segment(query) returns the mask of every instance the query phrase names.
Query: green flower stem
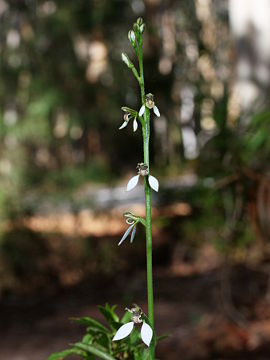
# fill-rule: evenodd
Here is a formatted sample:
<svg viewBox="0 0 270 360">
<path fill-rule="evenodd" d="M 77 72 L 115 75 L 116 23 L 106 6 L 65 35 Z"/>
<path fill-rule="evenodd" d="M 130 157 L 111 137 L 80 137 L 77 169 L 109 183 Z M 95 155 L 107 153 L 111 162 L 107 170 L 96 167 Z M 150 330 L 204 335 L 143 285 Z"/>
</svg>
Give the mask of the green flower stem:
<svg viewBox="0 0 270 360">
<path fill-rule="evenodd" d="M 154 332 L 154 311 L 153 288 L 152 258 L 152 240 L 151 217 L 151 189 L 148 183 L 147 177 L 144 178 L 145 194 L 145 207 L 146 215 L 145 213 L 146 229 L 146 243 L 147 277 L 148 308 L 148 314 L 149 322 Z M 144 120 L 142 128 L 143 132 L 144 163 L 150 168 L 149 159 L 149 150 L 150 128 L 150 113 L 148 108 L 146 106 L 144 114 Z M 142 51 L 142 47 L 140 47 L 138 57 L 139 61 L 140 73 L 140 79 L 139 83 L 141 92 L 141 96 L 142 104 L 145 104 L 145 92 L 144 83 L 143 66 Z M 150 347 L 151 349 L 151 358 L 154 359 L 155 345 L 153 340 Z"/>
</svg>

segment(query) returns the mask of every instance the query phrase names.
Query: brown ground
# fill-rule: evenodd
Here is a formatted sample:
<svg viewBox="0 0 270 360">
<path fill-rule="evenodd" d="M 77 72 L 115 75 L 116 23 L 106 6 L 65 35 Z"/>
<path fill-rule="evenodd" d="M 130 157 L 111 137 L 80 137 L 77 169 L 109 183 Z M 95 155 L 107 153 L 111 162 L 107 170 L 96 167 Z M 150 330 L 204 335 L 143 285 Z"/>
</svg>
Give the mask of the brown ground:
<svg viewBox="0 0 270 360">
<path fill-rule="evenodd" d="M 2 245 L 5 251 L 4 258 L 10 266 L 11 262 L 21 281 L 14 284 L 19 289 L 16 296 L 13 290 L 3 292 L 0 304 L 0 360 L 46 360 L 49 354 L 66 348 L 69 343 L 79 340 L 83 333 L 83 328 L 68 321 L 70 317 L 88 315 L 101 319 L 96 306 L 106 302 L 117 304 L 119 313 L 123 313 L 125 307 L 135 302 L 146 310 L 145 277 L 143 234 L 138 231 L 135 243 L 131 246 L 125 244 L 118 249 L 116 245 L 120 235 L 127 228 L 119 218 L 121 213 L 117 210 L 109 215 L 80 212 L 75 219 L 73 215 L 57 217 L 38 217 L 25 219 L 23 225 L 28 231 L 13 229 Z M 190 215 L 190 209 L 185 202 L 154 210 L 154 216 L 172 216 L 167 229 L 159 228 L 159 223 L 154 220 L 155 300 L 155 316 L 156 330 L 158 334 L 170 334 L 169 338 L 158 345 L 157 354 L 158 358 L 164 360 L 195 360 L 199 359 L 220 360 L 270 360 L 270 302 L 267 296 L 268 280 L 267 271 L 260 265 L 246 267 L 245 265 L 224 266 L 222 259 L 211 245 L 203 245 L 194 256 L 186 245 L 176 240 L 179 218 Z M 11 287 L 15 279 L 2 276 L 1 286 Z M 19 252 L 23 263 L 17 263 L 13 256 Z M 34 258 L 39 264 L 30 262 Z M 141 209 L 137 208 L 134 212 L 139 213 Z M 33 247 L 26 248 L 28 243 Z"/>
<path fill-rule="evenodd" d="M 168 271 L 161 271 L 156 268 L 155 281 L 155 297 L 156 329 L 159 334 L 167 333 L 171 336 L 159 344 L 157 356 L 161 359 L 177 360 L 212 359 L 266 360 L 270 358 L 270 304 L 262 296 L 265 291 L 267 277 L 259 272 L 242 267 L 235 267 L 231 274 L 231 285 L 233 304 L 230 299 L 221 295 L 220 278 L 220 268 L 216 268 L 199 273 L 184 275 L 173 275 Z M 33 298 L 28 302 L 17 297 L 7 297 L 1 302 L 0 347 L 0 360 L 45 360 L 50 353 L 63 349 L 70 343 L 79 339 L 83 332 L 83 328 L 69 322 L 68 318 L 73 316 L 90 315 L 100 319 L 96 306 L 107 298 L 112 303 L 124 304 L 119 305 L 119 313 L 123 312 L 124 305 L 129 302 L 128 295 L 132 293 L 137 302 L 145 308 L 145 297 L 143 291 L 145 285 L 143 273 L 138 272 L 131 280 L 124 275 L 114 283 L 93 279 L 74 288 L 63 289 L 53 296 Z"/>
</svg>

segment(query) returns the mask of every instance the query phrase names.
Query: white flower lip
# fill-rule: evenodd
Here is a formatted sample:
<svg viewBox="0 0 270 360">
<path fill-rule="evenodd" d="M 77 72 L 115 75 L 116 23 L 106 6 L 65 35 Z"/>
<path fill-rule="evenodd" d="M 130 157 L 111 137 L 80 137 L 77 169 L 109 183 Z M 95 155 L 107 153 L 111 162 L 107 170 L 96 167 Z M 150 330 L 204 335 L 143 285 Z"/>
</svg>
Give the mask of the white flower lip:
<svg viewBox="0 0 270 360">
<path fill-rule="evenodd" d="M 129 336 L 132 331 L 134 327 L 134 322 L 132 321 L 121 326 L 116 333 L 113 339 L 112 340 L 114 341 L 121 340 Z M 141 332 L 141 337 L 143 342 L 149 347 L 150 344 L 153 336 L 153 331 L 151 327 L 145 322 L 142 323 Z"/>
<path fill-rule="evenodd" d="M 131 231 L 134 226 L 134 224 L 132 224 L 132 226 L 131 224 L 127 230 L 126 230 L 118 244 L 118 246 L 120 246 L 128 236 L 129 235 Z M 133 235 L 133 231 L 131 236 L 132 238 L 132 234 L 133 236 L 132 242 L 133 241 L 135 234 Z"/>
<path fill-rule="evenodd" d="M 133 242 L 136 232 L 136 225 L 134 225 L 133 229 L 131 234 L 130 243 L 134 243 Z"/>
<path fill-rule="evenodd" d="M 139 116 L 142 116 L 144 114 L 145 110 L 145 105 L 142 105 L 139 112 Z"/>
<path fill-rule="evenodd" d="M 160 113 L 159 110 L 156 105 L 155 105 L 153 109 L 153 110 L 156 115 L 156 116 L 160 117 Z"/>
<path fill-rule="evenodd" d="M 128 336 L 132 331 L 134 326 L 134 322 L 132 321 L 121 326 L 116 333 L 113 339 L 113 341 L 121 340 L 122 339 Z"/>
<path fill-rule="evenodd" d="M 119 128 L 119 130 L 123 129 L 124 128 L 129 124 L 127 123 L 129 122 L 125 121 L 123 123 Z"/>
<path fill-rule="evenodd" d="M 141 330 L 141 337 L 143 342 L 149 347 L 151 340 L 152 340 L 153 332 L 152 328 L 145 322 L 143 322 Z"/>
<path fill-rule="evenodd" d="M 156 116 L 159 117 L 160 117 L 160 113 L 158 107 L 155 105 L 154 104 L 153 110 Z M 144 114 L 145 110 L 145 105 L 142 105 L 139 111 L 139 116 L 142 116 Z"/>
<path fill-rule="evenodd" d="M 128 182 L 126 189 L 127 192 L 132 190 L 133 189 L 137 186 L 139 180 L 140 174 L 137 175 L 132 177 Z M 148 181 L 149 185 L 154 191 L 158 192 L 159 188 L 159 182 L 154 176 L 150 175 L 148 175 Z"/>
<path fill-rule="evenodd" d="M 138 124 L 136 118 L 134 118 L 133 125 L 133 130 L 135 133 L 138 127 Z"/>
<path fill-rule="evenodd" d="M 157 179 L 154 177 L 155 176 L 149 175 L 148 180 L 150 186 L 154 191 L 158 192 L 159 187 L 159 183 Z"/>
<path fill-rule="evenodd" d="M 128 191 L 126 192 L 130 191 L 135 188 L 138 183 L 139 179 L 139 175 L 135 175 L 137 176 L 132 177 L 129 181 L 127 185 L 126 191 Z"/>
</svg>

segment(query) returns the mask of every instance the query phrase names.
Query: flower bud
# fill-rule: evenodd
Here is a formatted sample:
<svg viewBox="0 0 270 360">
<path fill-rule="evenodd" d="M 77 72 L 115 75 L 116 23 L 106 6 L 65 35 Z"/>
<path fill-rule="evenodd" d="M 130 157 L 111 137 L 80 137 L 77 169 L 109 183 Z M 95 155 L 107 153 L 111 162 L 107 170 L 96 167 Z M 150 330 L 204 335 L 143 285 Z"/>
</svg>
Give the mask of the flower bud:
<svg viewBox="0 0 270 360">
<path fill-rule="evenodd" d="M 136 22 L 140 27 L 143 23 L 143 19 L 140 17 L 139 17 Z"/>
<path fill-rule="evenodd" d="M 140 32 L 142 35 L 145 29 L 145 24 L 142 24 L 139 29 L 140 29 Z"/>
<path fill-rule="evenodd" d="M 122 61 L 130 68 L 134 67 L 133 66 L 132 62 L 130 61 L 127 55 L 128 54 L 122 53 Z"/>
<path fill-rule="evenodd" d="M 138 24 L 136 23 L 134 23 L 133 28 L 134 32 L 136 33 L 140 33 L 140 28 Z"/>
<path fill-rule="evenodd" d="M 133 30 L 130 30 L 128 33 L 128 38 L 131 44 L 135 49 L 136 46 L 136 36 Z"/>
</svg>

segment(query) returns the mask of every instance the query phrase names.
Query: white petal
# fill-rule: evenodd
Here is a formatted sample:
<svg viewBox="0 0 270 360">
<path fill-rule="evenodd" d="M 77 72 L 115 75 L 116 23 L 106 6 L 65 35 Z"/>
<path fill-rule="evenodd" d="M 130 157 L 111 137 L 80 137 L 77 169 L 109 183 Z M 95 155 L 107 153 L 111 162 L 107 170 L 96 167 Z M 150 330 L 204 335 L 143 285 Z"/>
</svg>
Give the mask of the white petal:
<svg viewBox="0 0 270 360">
<path fill-rule="evenodd" d="M 119 243 L 118 242 L 118 246 L 122 244 L 125 239 L 126 239 L 133 227 L 133 225 L 129 226 L 129 227 L 125 232 L 122 237 Z"/>
<path fill-rule="evenodd" d="M 142 116 L 144 114 L 145 110 L 145 105 L 142 105 L 139 112 L 139 116 Z"/>
<path fill-rule="evenodd" d="M 157 179 L 154 176 L 150 175 L 149 175 L 148 179 L 150 187 L 157 192 L 158 192 L 159 187 L 159 183 Z"/>
<path fill-rule="evenodd" d="M 134 324 L 133 322 L 128 322 L 120 327 L 116 333 L 113 339 L 113 341 L 120 340 L 128 336 L 132 331 L 133 330 Z"/>
<path fill-rule="evenodd" d="M 138 127 L 138 123 L 137 123 L 136 119 L 134 119 L 133 124 L 133 131 L 135 132 L 136 131 Z"/>
<path fill-rule="evenodd" d="M 160 117 L 160 113 L 158 108 L 156 107 L 158 106 L 154 106 L 153 110 L 156 115 L 156 116 Z"/>
<path fill-rule="evenodd" d="M 135 175 L 137 176 L 132 177 L 129 181 L 127 185 L 126 191 L 129 191 L 136 187 L 136 186 L 138 183 L 139 179 L 139 175 Z"/>
<path fill-rule="evenodd" d="M 135 225 L 131 234 L 130 243 L 133 243 L 134 238 L 136 233 L 136 225 Z"/>
<path fill-rule="evenodd" d="M 141 330 L 141 337 L 144 343 L 148 346 L 149 346 L 152 339 L 153 333 L 153 332 L 152 328 L 146 323 L 144 321 Z"/>
<path fill-rule="evenodd" d="M 123 124 L 119 127 L 119 131 L 120 130 L 126 127 L 128 123 L 129 122 L 124 121 Z"/>
</svg>

